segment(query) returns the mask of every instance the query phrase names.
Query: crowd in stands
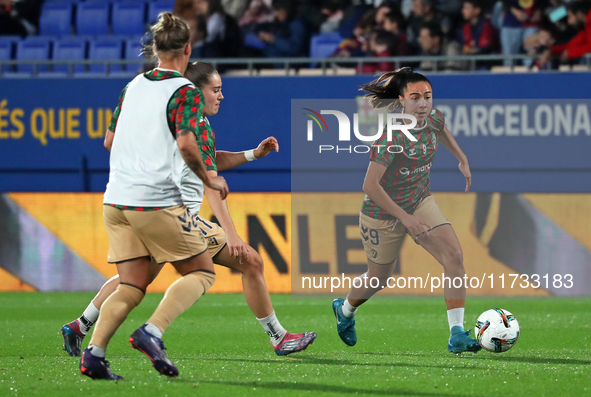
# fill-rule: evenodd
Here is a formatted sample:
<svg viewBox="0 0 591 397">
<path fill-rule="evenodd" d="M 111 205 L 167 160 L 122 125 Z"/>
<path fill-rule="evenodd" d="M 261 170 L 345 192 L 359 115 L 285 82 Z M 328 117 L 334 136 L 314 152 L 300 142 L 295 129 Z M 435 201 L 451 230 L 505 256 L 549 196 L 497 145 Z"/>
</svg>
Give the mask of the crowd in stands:
<svg viewBox="0 0 591 397">
<path fill-rule="evenodd" d="M 583 55 L 591 53 L 591 0 L 302 0 L 175 0 L 173 12 L 191 23 L 193 52 L 194 58 L 285 57 L 309 57 L 312 36 L 327 35 L 336 40 L 331 56 L 337 64 L 344 58 L 357 57 L 427 56 L 440 55 L 452 56 L 466 54 L 528 54 L 535 57 L 516 62 L 542 69 L 557 69 L 560 65 L 581 63 Z M 0 34 L 35 35 L 38 26 L 43 0 L 0 0 Z M 436 63 L 426 57 L 422 62 L 411 64 L 425 71 L 436 70 L 467 70 L 471 65 L 462 59 Z M 371 73 L 392 69 L 395 65 L 387 61 L 364 64 L 360 72 Z M 490 68 L 494 61 L 481 61 L 476 66 L 482 69 Z M 506 66 L 514 61 L 505 59 Z"/>
</svg>

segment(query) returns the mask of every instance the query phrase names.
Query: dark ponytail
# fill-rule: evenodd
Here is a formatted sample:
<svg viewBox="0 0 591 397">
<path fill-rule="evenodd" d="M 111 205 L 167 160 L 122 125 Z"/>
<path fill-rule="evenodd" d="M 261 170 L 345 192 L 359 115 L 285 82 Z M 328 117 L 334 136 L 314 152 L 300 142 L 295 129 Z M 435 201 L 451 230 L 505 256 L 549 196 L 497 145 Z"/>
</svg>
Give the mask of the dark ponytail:
<svg viewBox="0 0 591 397">
<path fill-rule="evenodd" d="M 205 84 L 209 82 L 210 77 L 214 74 L 218 74 L 218 72 L 211 64 L 203 62 L 194 62 L 189 64 L 185 72 L 185 77 L 191 81 L 198 89 L 202 90 Z"/>
<path fill-rule="evenodd" d="M 394 71 L 387 72 L 368 84 L 362 85 L 360 90 L 369 92 L 363 98 L 370 98 L 370 102 L 374 108 L 386 108 L 390 111 L 401 109 L 401 105 L 398 96 L 402 96 L 409 83 L 426 82 L 431 85 L 430 81 L 422 74 L 413 72 L 410 67 L 404 67 Z"/>
</svg>

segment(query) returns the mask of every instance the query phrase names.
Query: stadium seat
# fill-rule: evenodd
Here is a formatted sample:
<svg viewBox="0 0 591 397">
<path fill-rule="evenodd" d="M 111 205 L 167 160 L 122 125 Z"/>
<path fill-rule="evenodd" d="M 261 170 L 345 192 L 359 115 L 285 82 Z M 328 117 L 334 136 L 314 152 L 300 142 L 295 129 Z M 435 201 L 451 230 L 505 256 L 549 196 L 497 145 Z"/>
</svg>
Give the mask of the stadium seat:
<svg viewBox="0 0 591 397">
<path fill-rule="evenodd" d="M 54 42 L 53 53 L 52 59 L 57 60 L 85 60 L 87 42 L 84 40 L 76 38 L 74 39 L 69 39 L 59 40 Z M 53 64 L 53 72 L 60 73 L 70 73 L 70 64 Z M 74 73 L 79 73 L 84 72 L 84 65 L 80 64 L 75 64 L 73 69 Z"/>
<path fill-rule="evenodd" d="M 72 2 L 56 1 L 53 2 L 47 2 L 43 4 L 39 23 L 40 35 L 72 35 Z"/>
<path fill-rule="evenodd" d="M 90 42 L 88 59 L 95 60 L 108 60 L 121 59 L 122 51 L 122 41 L 115 39 L 99 39 Z M 105 64 L 91 64 L 89 67 L 89 72 L 94 73 L 105 73 Z M 110 64 L 109 70 L 112 72 L 118 72 L 122 70 L 121 65 L 119 64 Z"/>
<path fill-rule="evenodd" d="M 14 59 L 14 52 L 15 44 L 20 40 L 20 36 L 0 36 L 0 61 L 9 61 Z M 10 65 L 2 65 L 2 73 L 10 72 L 14 68 Z"/>
<path fill-rule="evenodd" d="M 328 57 L 334 53 L 340 43 L 341 43 L 342 39 L 338 33 L 334 32 L 335 33 L 324 33 L 313 36 L 311 40 L 310 49 L 310 57 L 315 58 L 324 58 Z M 318 64 L 312 63 L 310 66 L 313 68 Z"/>
<path fill-rule="evenodd" d="M 109 33 L 109 17 L 110 5 L 108 2 L 88 1 L 78 3 L 76 19 L 76 30 L 78 35 L 103 35 Z"/>
<path fill-rule="evenodd" d="M 138 39 L 130 39 L 125 41 L 125 54 L 124 59 L 129 60 L 143 60 L 144 58 L 141 53 L 142 47 L 142 42 Z M 135 63 L 131 64 L 126 64 L 125 71 L 132 72 L 136 72 L 142 69 L 143 65 L 142 63 Z"/>
<path fill-rule="evenodd" d="M 113 4 L 112 21 L 113 34 L 124 35 L 141 35 L 145 33 L 144 25 L 145 9 L 145 4 L 137 2 L 129 2 L 118 2 Z"/>
<path fill-rule="evenodd" d="M 16 59 L 19 60 L 48 60 L 50 57 L 50 52 L 51 48 L 50 44 L 50 40 L 45 40 L 42 38 L 36 38 L 32 39 L 26 39 L 21 41 L 17 44 Z M 30 74 L 34 72 L 34 65 L 30 64 L 17 65 L 16 70 L 19 73 L 28 73 Z M 44 72 L 48 71 L 48 64 L 41 64 L 37 67 L 39 72 Z"/>
<path fill-rule="evenodd" d="M 174 1 L 166 0 L 159 0 L 149 4 L 148 9 L 148 23 L 151 24 L 157 21 L 158 15 L 162 12 L 172 12 L 174 5 Z"/>
</svg>

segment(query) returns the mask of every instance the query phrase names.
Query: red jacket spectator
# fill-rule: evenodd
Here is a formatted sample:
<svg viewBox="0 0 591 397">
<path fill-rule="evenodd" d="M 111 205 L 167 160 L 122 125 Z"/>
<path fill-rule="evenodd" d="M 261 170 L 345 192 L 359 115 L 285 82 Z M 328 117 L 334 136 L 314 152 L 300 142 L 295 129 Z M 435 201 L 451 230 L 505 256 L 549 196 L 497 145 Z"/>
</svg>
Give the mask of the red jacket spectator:
<svg viewBox="0 0 591 397">
<path fill-rule="evenodd" d="M 466 22 L 463 28 L 464 46 L 464 53 L 488 53 L 493 51 L 495 46 L 495 32 L 491 22 L 488 19 L 480 18 L 477 24 L 473 26 L 470 22 Z"/>
<path fill-rule="evenodd" d="M 573 38 L 566 44 L 562 45 L 557 45 L 552 47 L 552 54 L 559 55 L 566 51 L 567 59 L 574 59 L 579 58 L 586 54 L 591 53 L 591 10 L 587 15 L 584 28 Z"/>
</svg>

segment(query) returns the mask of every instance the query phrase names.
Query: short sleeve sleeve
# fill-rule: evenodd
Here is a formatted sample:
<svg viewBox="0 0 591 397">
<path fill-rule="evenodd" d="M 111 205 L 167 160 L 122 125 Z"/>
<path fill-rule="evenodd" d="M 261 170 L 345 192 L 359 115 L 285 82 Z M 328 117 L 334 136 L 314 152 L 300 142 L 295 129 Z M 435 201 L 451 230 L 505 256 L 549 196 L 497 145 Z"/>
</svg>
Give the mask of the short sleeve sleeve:
<svg viewBox="0 0 591 397">
<path fill-rule="evenodd" d="M 168 109 L 169 125 L 173 133 L 184 130 L 189 131 L 196 135 L 198 134 L 198 120 L 201 120 L 203 113 L 203 100 L 201 91 L 191 86 L 187 85 L 182 87 L 174 93 L 169 102 Z"/>
<path fill-rule="evenodd" d="M 215 152 L 215 135 L 213 130 L 209 124 L 204 118 L 199 124 L 199 132 L 197 135 L 197 142 L 199 146 L 204 164 L 205 164 L 206 170 L 210 170 L 217 171 L 217 168 Z"/>
<path fill-rule="evenodd" d="M 383 130 L 382 136 L 375 141 L 370 149 L 370 161 L 372 161 L 387 167 L 392 163 L 396 154 L 396 150 L 391 149 L 389 151 L 388 148 L 392 146 L 397 145 L 397 138 L 393 133 L 392 141 L 388 141 L 387 136 L 386 129 Z"/>
<path fill-rule="evenodd" d="M 432 112 L 433 112 L 432 116 L 433 120 L 433 126 L 437 134 L 443 133 L 443 130 L 445 126 L 445 122 L 443 113 L 441 111 L 437 109 L 433 109 Z"/>
<path fill-rule="evenodd" d="M 129 85 L 129 83 L 123 90 L 120 95 L 118 104 L 115 110 L 111 119 L 111 122 L 108 128 L 110 131 L 115 132 L 116 126 L 121 110 L 126 91 Z"/>
</svg>

